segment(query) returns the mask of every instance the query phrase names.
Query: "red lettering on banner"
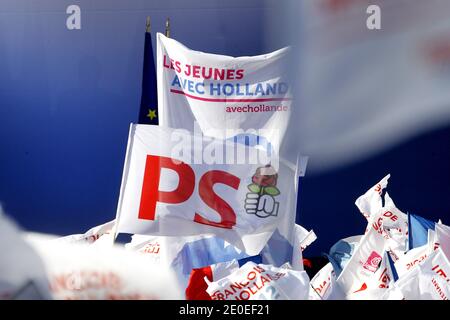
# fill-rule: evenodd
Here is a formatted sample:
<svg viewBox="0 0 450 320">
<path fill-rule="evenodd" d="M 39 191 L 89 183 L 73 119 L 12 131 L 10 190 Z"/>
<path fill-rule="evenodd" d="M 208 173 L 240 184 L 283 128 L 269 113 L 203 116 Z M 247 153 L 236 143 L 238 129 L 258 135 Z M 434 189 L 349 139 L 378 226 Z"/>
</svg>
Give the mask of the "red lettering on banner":
<svg viewBox="0 0 450 320">
<path fill-rule="evenodd" d="M 172 63 L 171 64 L 170 59 L 168 59 L 166 55 L 164 55 L 163 60 L 163 65 L 165 68 L 174 69 Z M 167 61 L 168 60 L 170 61 Z"/>
<path fill-rule="evenodd" d="M 437 274 L 444 278 L 447 278 L 447 276 L 443 269 L 438 267 L 440 266 L 438 265 L 437 265 L 433 267 L 432 270 L 433 271 L 437 272 L 435 273 Z M 439 268 L 439 270 L 436 269 Z"/>
<path fill-rule="evenodd" d="M 229 298 L 237 300 L 247 300 L 253 296 L 257 294 L 269 283 L 282 277 L 286 276 L 286 273 L 280 272 L 271 275 L 271 274 L 258 266 L 256 266 L 250 271 L 245 275 L 241 275 L 247 280 L 252 279 L 249 281 L 244 281 L 234 282 L 227 285 L 227 286 L 220 290 L 215 291 L 211 296 L 212 300 L 222 300 L 225 298 Z"/>
<path fill-rule="evenodd" d="M 66 291 L 74 291 L 72 292 L 94 289 L 99 290 L 104 289 L 115 290 L 119 290 L 124 286 L 119 275 L 113 272 L 105 272 L 94 270 L 82 270 L 78 272 L 63 273 L 55 275 L 50 279 L 50 289 L 52 292 L 59 293 Z"/>
<path fill-rule="evenodd" d="M 181 71 L 181 62 L 179 61 L 174 60 L 169 58 L 165 55 L 164 54 L 163 61 L 163 65 L 164 67 L 169 69 L 173 69 L 178 73 L 182 72 Z"/>
<path fill-rule="evenodd" d="M 380 194 L 381 196 L 382 191 L 381 184 L 377 184 L 374 189 L 374 191 Z"/>
<path fill-rule="evenodd" d="M 421 262 L 427 258 L 427 254 L 425 254 L 419 257 L 419 258 L 409 262 L 408 264 L 407 262 L 406 268 L 407 266 L 407 270 L 411 269 L 412 267 Z"/>
<path fill-rule="evenodd" d="M 197 65 L 194 65 L 192 68 L 192 76 L 195 78 L 200 78 L 200 73 L 201 67 Z"/>
<path fill-rule="evenodd" d="M 391 279 L 390 278 L 388 273 L 387 272 L 387 268 L 385 268 L 380 276 L 378 280 L 379 282 L 379 288 L 387 288 L 389 287 L 389 283 Z"/>
<path fill-rule="evenodd" d="M 178 73 L 182 72 L 181 71 L 181 63 L 179 61 L 175 61 L 175 71 Z"/>
<path fill-rule="evenodd" d="M 146 160 L 140 206 L 139 211 L 138 218 L 146 220 L 154 220 L 155 218 L 156 202 L 162 202 L 172 204 L 181 203 L 187 200 L 193 193 L 195 185 L 195 174 L 191 167 L 183 162 L 167 157 L 148 155 Z M 175 171 L 179 177 L 179 183 L 177 187 L 174 191 L 167 192 L 163 191 L 159 191 L 159 186 L 161 171 L 162 168 L 166 168 Z"/>
<path fill-rule="evenodd" d="M 398 220 L 398 216 L 394 214 L 390 211 L 386 211 L 383 215 L 385 217 L 389 218 L 393 221 L 394 221 Z"/>
<path fill-rule="evenodd" d="M 233 292 L 229 291 L 230 290 L 225 289 L 224 293 L 225 291 L 225 299 L 228 299 L 228 297 L 233 295 Z"/>
<path fill-rule="evenodd" d="M 238 190 L 240 182 L 239 178 L 224 171 L 217 170 L 213 170 L 204 174 L 201 178 L 199 184 L 199 193 L 201 198 L 205 203 L 207 205 L 218 213 L 221 218 L 220 222 L 215 222 L 205 218 L 196 213 L 193 221 L 203 224 L 230 229 L 236 224 L 236 214 L 229 204 L 221 198 L 214 192 L 213 188 L 216 183 L 224 184 Z"/>
<path fill-rule="evenodd" d="M 214 80 L 225 80 L 225 70 L 223 69 L 214 69 Z"/>
<path fill-rule="evenodd" d="M 382 219 L 380 216 L 377 221 L 373 222 L 372 226 L 379 234 L 383 234 L 382 223 Z"/>
<path fill-rule="evenodd" d="M 265 271 L 262 267 L 258 266 L 255 266 L 254 269 L 255 270 L 259 272 L 260 273 L 265 272 Z"/>
<path fill-rule="evenodd" d="M 270 280 L 266 278 L 262 275 L 261 276 L 261 283 L 263 287 L 267 281 L 267 283 L 270 282 Z"/>
<path fill-rule="evenodd" d="M 442 290 L 442 289 L 439 285 L 437 281 L 433 278 L 432 277 L 432 281 L 431 281 L 440 297 L 441 297 L 442 300 L 448 300 L 448 299 L 445 294 Z"/>
<path fill-rule="evenodd" d="M 226 74 L 227 79 L 229 80 L 234 79 L 234 76 L 235 70 L 231 69 L 227 69 Z"/>
<path fill-rule="evenodd" d="M 243 78 L 244 76 L 244 71 L 243 69 L 240 69 L 236 70 L 236 80 L 239 80 Z"/>
</svg>

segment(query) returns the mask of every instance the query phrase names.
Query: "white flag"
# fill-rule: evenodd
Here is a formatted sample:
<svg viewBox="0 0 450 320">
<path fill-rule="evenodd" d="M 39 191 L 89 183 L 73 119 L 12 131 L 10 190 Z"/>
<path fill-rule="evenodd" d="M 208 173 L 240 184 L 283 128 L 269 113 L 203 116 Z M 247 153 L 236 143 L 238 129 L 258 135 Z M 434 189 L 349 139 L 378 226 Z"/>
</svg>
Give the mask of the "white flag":
<svg viewBox="0 0 450 320">
<path fill-rule="evenodd" d="M 131 125 L 130 134 L 117 215 L 118 232 L 168 236 L 189 236 L 201 234 L 213 234 L 221 237 L 249 255 L 257 255 L 275 230 L 285 217 L 290 217 L 295 210 L 296 197 L 295 186 L 295 169 L 292 164 L 279 162 L 273 157 L 268 157 L 264 151 L 238 144 L 216 140 L 205 141 L 201 136 L 194 136 L 187 132 L 163 127 L 146 125 Z M 231 152 L 234 156 L 256 152 L 258 161 L 243 161 L 237 163 L 225 159 Z M 209 162 L 211 154 L 214 150 L 214 161 Z"/>
<path fill-rule="evenodd" d="M 207 53 L 191 50 L 175 40 L 158 33 L 157 38 L 157 72 L 160 125 L 169 127 L 186 129 L 193 132 L 196 122 L 204 135 L 225 139 L 234 137 L 241 138 L 240 134 L 255 130 L 252 134 L 262 144 L 279 150 L 280 143 L 286 129 L 291 111 L 291 105 L 292 97 L 287 75 L 289 66 L 287 62 L 288 47 L 269 54 L 250 57 L 233 57 Z"/>
<path fill-rule="evenodd" d="M 296 271 L 289 268 L 288 264 L 280 268 L 274 267 L 270 265 L 256 264 L 252 262 L 248 262 L 228 276 L 214 282 L 209 282 L 207 291 L 213 300 L 304 300 L 308 299 L 310 287 L 309 286 L 309 279 L 305 271 Z"/>
<path fill-rule="evenodd" d="M 382 192 L 387 186 L 390 175 L 390 173 L 379 182 L 358 198 L 355 202 L 355 204 L 368 222 L 367 230 L 373 225 L 379 225 L 380 231 L 386 238 L 386 250 L 389 251 L 395 262 L 406 251 L 408 238 L 407 236 L 408 228 L 407 215 L 398 209 L 389 194 L 386 192 L 383 200 Z"/>
<path fill-rule="evenodd" d="M 450 227 L 439 223 L 438 223 L 436 224 L 435 225 L 435 235 L 436 245 L 440 247 L 445 255 L 446 255 L 447 259 L 450 259 Z"/>
<path fill-rule="evenodd" d="M 56 242 L 67 243 L 89 243 L 91 244 L 95 242 L 100 239 L 103 235 L 111 233 L 112 230 L 115 224 L 115 220 L 106 223 L 92 228 L 87 231 L 83 234 L 78 234 L 70 235 L 52 240 Z"/>
<path fill-rule="evenodd" d="M 311 280 L 311 285 L 313 289 L 323 300 L 340 300 L 345 298 L 345 295 L 341 292 L 340 288 L 336 283 L 336 276 L 335 272 L 331 263 L 327 263 Z"/>
<path fill-rule="evenodd" d="M 51 294 L 49 290 L 49 286 L 44 263 L 39 255 L 28 243 L 23 240 L 20 230 L 11 220 L 2 214 L 2 209 L 0 205 L 0 249 L 1 253 L 0 264 L 0 300 L 7 299 L 51 299 Z"/>
<path fill-rule="evenodd" d="M 241 259 L 249 256 L 238 249 L 220 238 L 210 235 L 184 236 L 155 236 L 133 235 L 131 243 L 124 245 L 129 250 L 136 251 L 146 256 L 157 264 L 164 268 L 171 268 L 176 274 L 182 287 L 186 287 L 192 270 L 195 269 L 230 261 L 234 259 Z"/>
<path fill-rule="evenodd" d="M 401 277 L 410 271 L 415 267 L 422 262 L 429 256 L 430 252 L 428 244 L 427 245 L 421 246 L 410 250 L 396 261 L 394 265 L 397 271 L 399 277 Z"/>
<path fill-rule="evenodd" d="M 385 251 L 382 259 L 376 272 L 371 276 L 367 279 L 366 288 L 352 293 L 347 296 L 347 299 L 352 300 L 369 300 L 382 299 L 385 295 L 394 282 L 394 278 L 391 269 L 389 265 L 388 256 L 389 252 Z"/>
<path fill-rule="evenodd" d="M 49 241 L 46 236 L 28 234 L 26 240 L 39 255 L 43 262 L 50 285 L 51 292 L 54 299 L 99 300 L 126 300 L 130 299 L 134 300 L 141 299 L 145 300 L 178 299 L 183 299 L 183 292 L 179 286 L 176 276 L 169 268 L 162 268 L 146 257 L 117 246 L 111 247 L 98 247 L 75 243 L 68 243 Z"/>
<path fill-rule="evenodd" d="M 424 260 L 413 269 L 400 278 L 395 284 L 392 290 L 394 292 L 400 291 L 405 300 L 448 300 L 450 296 L 450 265 L 448 260 L 440 248 L 439 248 L 433 252 Z"/>
<path fill-rule="evenodd" d="M 362 195 L 355 201 L 355 204 L 358 208 L 363 216 L 368 220 L 380 211 L 383 206 L 382 199 L 382 191 L 387 187 L 388 181 L 390 177 L 390 173 L 381 180 L 381 181 L 376 184 Z"/>
<path fill-rule="evenodd" d="M 371 280 L 379 268 L 383 257 L 386 240 L 380 231 L 380 227 L 377 225 L 372 225 L 368 232 L 364 235 L 354 253 L 340 274 L 336 281 L 342 291 L 349 297 L 360 292 L 370 289 Z"/>
</svg>

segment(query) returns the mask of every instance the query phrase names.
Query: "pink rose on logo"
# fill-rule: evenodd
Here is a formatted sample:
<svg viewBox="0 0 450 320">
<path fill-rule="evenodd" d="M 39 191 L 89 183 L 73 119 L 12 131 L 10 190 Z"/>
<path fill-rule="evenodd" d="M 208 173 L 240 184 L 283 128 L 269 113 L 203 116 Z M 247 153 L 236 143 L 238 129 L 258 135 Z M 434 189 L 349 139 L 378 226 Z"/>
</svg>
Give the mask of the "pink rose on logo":
<svg viewBox="0 0 450 320">
<path fill-rule="evenodd" d="M 276 186 L 278 177 L 277 173 L 273 167 L 269 165 L 264 166 L 266 167 L 259 167 L 256 171 L 252 178 L 252 182 L 257 185 L 262 187 L 275 186 Z"/>
</svg>

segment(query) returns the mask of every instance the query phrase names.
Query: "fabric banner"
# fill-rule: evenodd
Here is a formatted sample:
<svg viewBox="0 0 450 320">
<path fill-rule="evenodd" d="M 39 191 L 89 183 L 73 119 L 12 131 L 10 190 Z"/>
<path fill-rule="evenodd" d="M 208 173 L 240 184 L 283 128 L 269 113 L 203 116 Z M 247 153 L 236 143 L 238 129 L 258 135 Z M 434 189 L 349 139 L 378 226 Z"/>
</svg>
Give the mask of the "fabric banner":
<svg viewBox="0 0 450 320">
<path fill-rule="evenodd" d="M 439 223 L 437 223 L 435 227 L 436 227 L 435 238 L 435 243 L 436 241 L 435 247 L 438 246 L 442 249 L 443 252 L 450 261 L 450 227 L 446 225 Z"/>
<path fill-rule="evenodd" d="M 389 178 L 390 178 L 390 174 L 386 175 L 381 181 L 376 184 L 362 195 L 355 201 L 355 204 L 358 208 L 363 216 L 368 220 L 380 211 L 383 206 L 382 194 L 383 190 L 387 187 Z"/>
<path fill-rule="evenodd" d="M 109 300 L 141 300 L 181 299 L 183 295 L 176 276 L 173 271 L 168 268 L 162 268 L 146 257 L 133 252 L 129 252 L 122 248 L 115 246 L 111 248 L 90 246 L 84 244 L 53 242 L 46 237 L 38 234 L 28 234 L 24 240 L 32 247 L 42 260 L 49 283 L 51 293 L 54 299 Z"/>
<path fill-rule="evenodd" d="M 372 279 L 379 268 L 381 262 L 382 262 L 386 240 L 380 231 L 380 227 L 377 225 L 372 225 L 368 232 L 364 235 L 351 258 L 346 265 L 337 279 L 337 283 L 343 292 L 349 297 L 354 294 L 368 289 Z"/>
<path fill-rule="evenodd" d="M 423 261 L 429 256 L 430 252 L 430 247 L 427 245 L 423 245 L 423 246 L 412 249 L 402 256 L 401 256 L 399 260 L 394 263 L 395 267 L 397 271 L 399 278 L 406 274 Z"/>
<path fill-rule="evenodd" d="M 433 252 L 424 260 L 420 263 L 416 267 L 399 279 L 386 295 L 386 299 L 391 299 L 394 297 L 402 297 L 407 300 L 448 300 L 450 296 L 450 288 L 449 284 L 450 266 L 449 262 L 442 250 L 439 248 Z"/>
<path fill-rule="evenodd" d="M 4 215 L 0 205 L 0 251 L 2 252 L 0 260 L 0 300 L 7 299 L 24 299 L 28 300 L 41 299 L 51 299 L 52 296 L 49 290 L 49 285 L 45 268 L 44 263 L 39 255 L 23 238 L 21 230 L 16 226 L 14 222 Z"/>
<path fill-rule="evenodd" d="M 70 235 L 52 240 L 56 242 L 67 243 L 87 243 L 91 244 L 95 242 L 100 239 L 103 235 L 111 233 L 112 230 L 115 224 L 115 220 L 106 223 L 92 228 L 87 231 L 83 234 L 78 234 Z"/>
<path fill-rule="evenodd" d="M 209 283 L 207 291 L 213 300 L 306 300 L 309 296 L 309 279 L 305 271 L 296 271 L 289 268 L 288 265 L 279 268 L 268 265 L 258 264 L 252 262 L 248 262 L 228 276 L 216 282 Z"/>
<path fill-rule="evenodd" d="M 332 264 L 329 263 L 323 267 L 311 280 L 311 285 L 313 289 L 323 300 L 339 300 L 345 298 L 345 295 L 341 292 L 339 287 L 336 283 L 336 275 Z"/>
<path fill-rule="evenodd" d="M 206 235 L 180 237 L 172 236 L 155 236 L 133 235 L 131 242 L 124 246 L 129 250 L 136 251 L 147 256 L 162 267 L 172 268 L 176 273 L 183 285 L 181 286 L 187 286 L 188 281 L 193 269 L 202 269 L 221 265 L 221 263 L 228 263 L 237 259 L 240 263 L 248 259 L 271 265 L 278 267 L 288 262 L 292 263 L 292 268 L 296 270 L 303 270 L 302 251 L 317 238 L 312 230 L 310 232 L 295 223 L 294 228 L 294 240 L 292 243 L 281 236 L 278 230 L 274 232 L 268 242 L 257 256 L 250 256 L 224 240 L 216 236 Z"/>
<path fill-rule="evenodd" d="M 408 244 L 408 248 L 409 250 L 428 244 L 429 235 L 428 230 L 435 230 L 435 222 L 424 218 L 420 216 L 408 213 L 408 221 L 409 229 L 408 235 L 409 239 Z"/>
<path fill-rule="evenodd" d="M 187 287 L 192 270 L 231 261 L 234 259 L 241 259 L 249 257 L 246 253 L 240 250 L 224 240 L 218 237 L 210 235 L 188 236 L 184 237 L 168 236 L 155 236 L 133 235 L 131 242 L 125 245 L 128 250 L 135 251 L 147 256 L 163 268 L 171 268 L 176 274 L 182 287 Z"/>
<path fill-rule="evenodd" d="M 390 174 L 384 177 L 384 178 L 356 200 L 355 204 L 368 222 L 366 231 L 373 225 L 379 225 L 380 231 L 386 238 L 386 250 L 390 253 L 392 258 L 397 261 L 402 254 L 407 250 L 408 234 L 408 222 L 407 215 L 397 208 L 393 200 L 386 191 L 383 198 L 383 191 L 387 186 Z"/>
<path fill-rule="evenodd" d="M 381 299 L 386 293 L 388 289 L 392 286 L 394 277 L 391 267 L 389 263 L 389 253 L 385 251 L 379 265 L 377 270 L 372 276 L 367 279 L 366 286 L 357 291 L 347 295 L 347 299 L 352 300 L 370 300 Z"/>
<path fill-rule="evenodd" d="M 180 130 L 148 125 L 131 125 L 127 152 L 117 214 L 117 231 L 127 233 L 168 236 L 188 236 L 204 234 L 212 234 L 222 238 L 249 255 L 255 255 L 259 253 L 275 230 L 285 219 L 289 219 L 295 212 L 296 198 L 295 180 L 296 171 L 293 165 L 273 157 L 269 157 L 265 151 L 240 144 L 213 139 L 204 139 L 200 136 L 195 136 L 184 130 Z M 250 156 L 255 155 L 254 159 L 238 160 L 241 154 Z M 230 153 L 238 159 L 229 158 Z"/>
<path fill-rule="evenodd" d="M 332 266 L 336 277 L 338 277 L 342 271 L 345 266 L 351 258 L 363 235 L 354 236 L 345 238 L 340 240 L 333 245 L 330 249 L 328 254 L 324 254 L 328 259 Z"/>
<path fill-rule="evenodd" d="M 248 134 L 248 130 L 257 130 L 251 134 L 257 138 L 257 144 L 265 144 L 278 150 L 287 126 L 291 110 L 292 97 L 289 82 L 287 78 L 289 66 L 287 62 L 288 48 L 284 48 L 268 54 L 250 57 L 233 57 L 207 53 L 191 50 L 175 40 L 158 33 L 157 38 L 157 72 L 160 125 L 194 131 L 196 123 L 204 135 L 223 139 L 235 137 L 240 140 L 242 134 Z"/>
</svg>

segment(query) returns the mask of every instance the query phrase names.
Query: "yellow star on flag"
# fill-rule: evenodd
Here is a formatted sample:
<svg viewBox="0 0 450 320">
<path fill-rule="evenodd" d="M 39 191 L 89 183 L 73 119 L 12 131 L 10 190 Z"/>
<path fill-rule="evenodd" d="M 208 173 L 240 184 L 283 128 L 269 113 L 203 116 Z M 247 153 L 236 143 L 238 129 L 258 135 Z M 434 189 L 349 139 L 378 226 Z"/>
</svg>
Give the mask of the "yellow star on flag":
<svg viewBox="0 0 450 320">
<path fill-rule="evenodd" d="M 149 119 L 152 120 L 157 117 L 156 112 L 156 110 L 150 109 L 148 109 L 148 113 L 146 117 L 147 117 L 151 118 Z"/>
</svg>

